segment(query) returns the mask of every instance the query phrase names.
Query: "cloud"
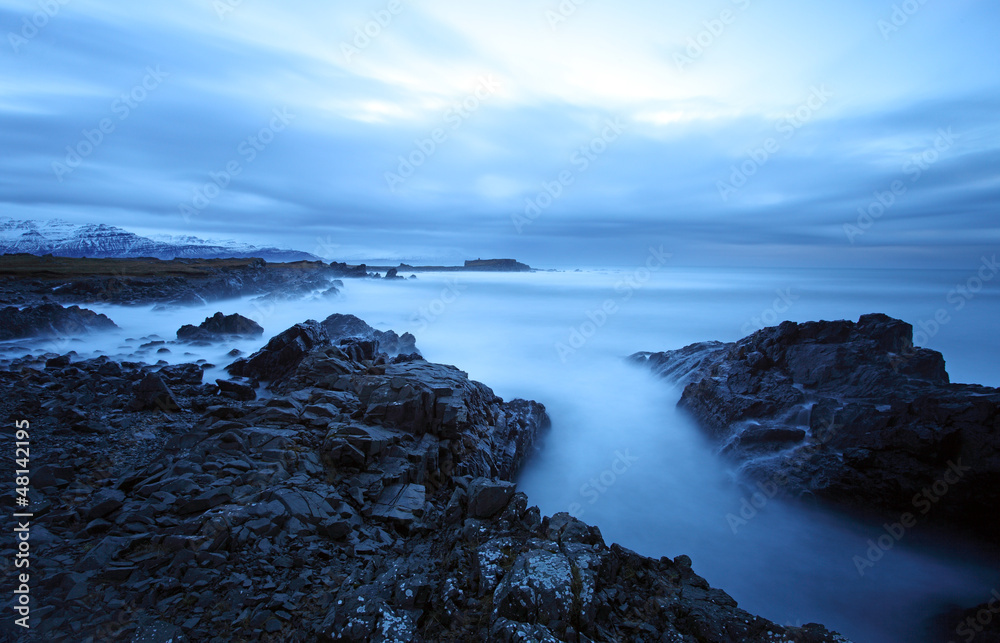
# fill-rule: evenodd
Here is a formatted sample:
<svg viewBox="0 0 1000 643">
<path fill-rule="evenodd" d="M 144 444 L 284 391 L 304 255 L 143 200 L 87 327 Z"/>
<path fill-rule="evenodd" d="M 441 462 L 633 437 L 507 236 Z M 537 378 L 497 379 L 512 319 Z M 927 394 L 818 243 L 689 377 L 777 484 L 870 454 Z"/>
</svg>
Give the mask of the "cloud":
<svg viewBox="0 0 1000 643">
<path fill-rule="evenodd" d="M 0 198 L 3 215 L 105 222 L 129 228 L 277 243 L 310 250 L 319 238 L 334 235 L 346 256 L 505 255 L 549 265 L 624 261 L 648 238 L 670 238 L 697 262 L 774 261 L 894 265 L 931 252 L 952 265 L 997 240 L 1000 77 L 989 57 L 1000 14 L 993 5 L 973 0 L 925 7 L 886 42 L 876 26 L 885 10 L 859 1 L 825 7 L 729 1 L 716 8 L 584 3 L 563 21 L 550 21 L 551 5 L 525 1 L 486 7 L 442 0 L 403 7 L 387 21 L 385 2 L 345 8 L 315 1 L 238 3 L 220 16 L 210 3 L 189 0 L 164 6 L 128 6 L 95 0 L 73 0 L 18 48 L 8 48 L 0 111 Z M 843 230 L 894 181 L 906 182 L 906 192 L 853 244 Z M 520 234 L 511 220 L 567 173 L 573 179 Z M 720 189 L 771 138 L 779 146 L 725 199 Z M 932 148 L 940 129 L 951 129 L 958 137 L 915 177 L 912 158 Z M 786 136 L 787 126 L 818 86 L 828 87 L 832 97 Z M 15 33 L 34 6 L 0 1 L 0 20 Z M 682 70 L 674 58 L 700 36 L 702 53 Z M 595 145 L 610 121 L 624 128 L 613 141 Z M 270 131 L 276 109 L 293 117 L 278 131 Z M 87 143 L 106 120 L 114 128 L 88 149 Z M 70 173 L 54 167 L 87 149 Z M 715 34 L 723 8 L 736 18 Z M 165 74 L 153 89 L 147 78 L 152 68 Z"/>
</svg>

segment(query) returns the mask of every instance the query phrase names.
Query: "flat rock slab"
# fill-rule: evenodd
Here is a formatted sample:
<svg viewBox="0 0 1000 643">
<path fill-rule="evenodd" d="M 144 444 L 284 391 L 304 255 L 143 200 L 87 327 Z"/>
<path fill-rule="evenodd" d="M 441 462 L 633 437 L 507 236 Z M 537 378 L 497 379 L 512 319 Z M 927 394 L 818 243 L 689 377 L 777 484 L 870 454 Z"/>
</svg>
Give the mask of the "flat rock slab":
<svg viewBox="0 0 1000 643">
<path fill-rule="evenodd" d="M 422 515 L 426 499 L 425 489 L 424 485 L 414 484 L 396 484 L 384 489 L 372 511 L 372 517 L 402 522 L 408 524 Z"/>
<path fill-rule="evenodd" d="M 469 486 L 469 511 L 472 516 L 478 518 L 489 518 L 502 511 L 516 491 L 516 485 L 510 482 L 480 477 L 472 480 Z"/>
</svg>

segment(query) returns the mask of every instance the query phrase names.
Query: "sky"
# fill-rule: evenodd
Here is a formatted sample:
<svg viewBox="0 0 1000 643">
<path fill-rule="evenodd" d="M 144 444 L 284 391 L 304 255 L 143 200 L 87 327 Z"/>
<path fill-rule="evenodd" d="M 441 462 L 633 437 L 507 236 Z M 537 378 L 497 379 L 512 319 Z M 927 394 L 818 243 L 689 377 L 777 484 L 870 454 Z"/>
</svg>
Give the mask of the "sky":
<svg viewBox="0 0 1000 643">
<path fill-rule="evenodd" d="M 182 0 L 136 3 L 95 0 L 0 1 L 0 216 L 116 225 L 141 234 L 164 233 L 292 247 L 330 259 L 458 262 L 471 257 L 512 257 L 540 267 L 640 264 L 653 246 L 664 246 L 679 264 L 733 266 L 974 267 L 1000 245 L 1000 6 L 995 0 L 797 0 L 722 0 L 700 3 L 587 0 L 486 2 L 377 0 L 349 4 L 301 0 Z"/>
</svg>

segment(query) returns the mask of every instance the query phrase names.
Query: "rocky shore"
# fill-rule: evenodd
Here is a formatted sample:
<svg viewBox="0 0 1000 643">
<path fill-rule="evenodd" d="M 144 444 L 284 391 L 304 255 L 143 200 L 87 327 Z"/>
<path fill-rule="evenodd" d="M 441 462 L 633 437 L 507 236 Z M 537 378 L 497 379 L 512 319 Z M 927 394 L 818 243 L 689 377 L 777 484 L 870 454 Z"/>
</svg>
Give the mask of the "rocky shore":
<svg viewBox="0 0 1000 643">
<path fill-rule="evenodd" d="M 75 306 L 65 308 L 56 304 L 43 304 L 23 307 L 9 306 L 0 309 L 0 341 L 33 337 L 54 337 L 83 335 L 93 331 L 109 330 L 117 327 L 111 319 L 102 314 Z"/>
<path fill-rule="evenodd" d="M 549 421 L 541 404 L 524 400 L 505 401 L 455 367 L 425 362 L 410 336 L 381 333 L 346 315 L 321 321 L 304 321 L 271 338 L 258 352 L 227 365 L 229 376 L 204 382 L 207 363 L 166 366 L 59 355 L 20 358 L 0 371 L 0 405 L 6 418 L 28 420 L 32 452 L 30 501 L 32 629 L 3 632 L 30 641 L 129 641 L 148 643 L 191 641 L 499 641 L 843 642 L 820 626 L 783 627 L 740 610 L 733 599 L 695 574 L 687 557 L 650 559 L 603 540 L 598 530 L 564 513 L 545 517 L 511 481 Z M 191 332 L 215 342 L 241 321 L 213 317 Z M 4 478 L 3 498 L 15 497 Z M 3 556 L 14 554 L 5 538 Z"/>
<path fill-rule="evenodd" d="M 757 489 L 804 498 L 815 498 L 847 508 L 880 514 L 887 519 L 926 520 L 966 529 L 993 543 L 1000 534 L 1000 389 L 950 382 L 941 353 L 913 346 L 911 325 L 881 314 L 863 315 L 858 321 L 787 322 L 757 332 L 735 343 L 707 342 L 672 351 L 636 354 L 631 358 L 684 387 L 679 406 L 687 409 L 724 455 L 733 459 Z"/>
<path fill-rule="evenodd" d="M 255 296 L 281 300 L 297 299 L 316 290 L 332 296 L 338 292 L 338 279 L 372 277 L 365 267 L 317 261 L 301 261 L 289 263 L 268 263 L 261 259 L 86 259 L 19 254 L 0 256 L 0 304 L 27 305 L 42 303 L 95 303 L 134 305 L 154 303 L 162 305 L 192 305 L 245 296 Z"/>
</svg>

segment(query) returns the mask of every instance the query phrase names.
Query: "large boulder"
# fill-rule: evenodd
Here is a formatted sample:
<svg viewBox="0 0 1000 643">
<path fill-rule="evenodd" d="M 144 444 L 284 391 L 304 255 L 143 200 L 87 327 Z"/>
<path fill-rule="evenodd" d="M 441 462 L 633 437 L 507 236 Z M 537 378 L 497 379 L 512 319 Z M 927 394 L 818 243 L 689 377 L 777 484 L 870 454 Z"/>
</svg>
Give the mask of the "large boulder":
<svg viewBox="0 0 1000 643">
<path fill-rule="evenodd" d="M 383 331 L 377 330 L 356 316 L 347 314 L 332 314 L 320 323 L 333 341 L 338 343 L 344 340 L 359 340 L 375 342 L 375 351 L 385 353 L 390 357 L 402 354 L 408 354 L 419 353 L 415 343 L 415 337 L 408 332 L 399 337 L 393 330 Z"/>
<path fill-rule="evenodd" d="M 312 319 L 295 325 L 272 338 L 262 349 L 246 359 L 239 359 L 225 369 L 230 375 L 266 381 L 276 381 L 294 370 L 314 346 L 330 345 L 330 338 L 320 324 Z"/>
<path fill-rule="evenodd" d="M 755 481 L 798 497 L 817 497 L 854 508 L 881 510 L 897 518 L 904 512 L 971 527 L 983 535 L 1000 535 L 1000 389 L 950 383 L 941 353 L 912 345 L 912 326 L 882 314 L 871 314 L 854 321 L 786 323 L 759 331 L 735 343 L 705 343 L 662 353 L 638 353 L 631 358 L 685 387 L 678 406 L 687 410 L 724 453 L 740 462 L 744 471 Z M 929 489 L 947 493 L 947 502 L 937 503 L 938 493 L 922 496 Z"/>
<path fill-rule="evenodd" d="M 516 487 L 513 483 L 494 479 L 480 477 L 472 480 L 469 487 L 469 514 L 477 518 L 489 518 L 499 513 L 504 508 L 515 493 Z"/>
</svg>

